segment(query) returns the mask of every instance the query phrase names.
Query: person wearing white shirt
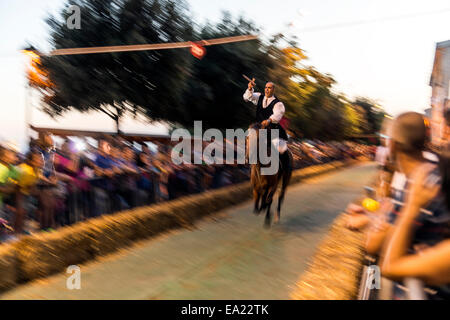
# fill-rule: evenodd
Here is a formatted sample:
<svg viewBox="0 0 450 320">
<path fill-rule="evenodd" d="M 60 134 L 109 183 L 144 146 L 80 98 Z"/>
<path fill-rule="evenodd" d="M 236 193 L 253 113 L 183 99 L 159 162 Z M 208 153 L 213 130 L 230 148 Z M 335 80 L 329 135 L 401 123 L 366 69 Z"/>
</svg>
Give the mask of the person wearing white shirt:
<svg viewBox="0 0 450 320">
<path fill-rule="evenodd" d="M 271 140 L 275 146 L 278 146 L 278 150 L 280 154 L 280 159 L 283 166 L 289 165 L 289 157 L 287 152 L 287 143 L 288 137 L 286 132 L 283 127 L 279 124 L 285 112 L 284 104 L 280 101 L 277 98 L 274 94 L 275 88 L 275 84 L 271 82 L 266 82 L 264 95 L 259 92 L 254 92 L 255 83 L 253 79 L 248 85 L 248 87 L 243 96 L 244 101 L 253 103 L 256 107 L 256 121 L 260 123 L 263 127 L 270 130 L 274 129 L 278 129 L 279 137 L 280 138 Z"/>
</svg>

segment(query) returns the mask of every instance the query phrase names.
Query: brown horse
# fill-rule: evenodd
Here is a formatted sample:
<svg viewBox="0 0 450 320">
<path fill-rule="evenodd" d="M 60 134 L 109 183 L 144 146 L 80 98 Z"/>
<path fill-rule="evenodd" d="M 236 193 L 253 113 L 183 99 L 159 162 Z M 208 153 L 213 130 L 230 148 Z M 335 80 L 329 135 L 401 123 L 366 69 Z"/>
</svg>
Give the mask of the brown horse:
<svg viewBox="0 0 450 320">
<path fill-rule="evenodd" d="M 271 166 L 270 164 L 266 165 L 261 164 L 259 157 L 259 151 L 256 159 L 256 163 L 251 164 L 251 184 L 253 188 L 254 209 L 253 213 L 258 214 L 265 209 L 266 213 L 264 226 L 267 228 L 271 226 L 271 213 L 270 211 L 273 198 L 281 181 L 281 188 L 278 197 L 277 213 L 275 217 L 274 223 L 278 223 L 280 218 L 281 205 L 284 198 L 285 192 L 290 180 L 292 173 L 292 156 L 289 150 L 287 150 L 290 164 L 289 168 L 283 168 L 280 163 L 276 173 L 271 175 L 264 175 L 260 172 L 262 168 Z M 249 136 L 247 137 L 246 150 L 247 159 L 249 159 L 249 148 L 251 148 L 250 143 L 256 143 L 258 148 L 253 148 L 250 150 L 259 150 L 259 129 L 263 129 L 259 123 L 257 123 L 250 126 L 250 129 L 254 129 L 253 133 L 256 134 L 256 139 L 249 139 Z M 266 148 L 271 148 L 269 143 Z"/>
</svg>

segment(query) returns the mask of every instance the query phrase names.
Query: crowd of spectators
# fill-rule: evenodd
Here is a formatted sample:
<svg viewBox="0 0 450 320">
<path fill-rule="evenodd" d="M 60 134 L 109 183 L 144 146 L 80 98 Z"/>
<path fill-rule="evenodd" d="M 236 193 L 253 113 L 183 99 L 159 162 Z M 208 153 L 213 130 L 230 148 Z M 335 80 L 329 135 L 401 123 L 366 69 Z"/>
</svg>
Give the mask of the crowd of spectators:
<svg viewBox="0 0 450 320">
<path fill-rule="evenodd" d="M 377 149 L 376 157 L 379 167 L 375 192 L 371 197 L 377 201 L 378 205 L 371 208 L 353 203 L 347 209 L 348 215 L 347 228 L 364 230 L 366 237 L 365 249 L 368 255 L 368 263 L 377 264 L 381 271 L 382 280 L 380 291 L 373 290 L 372 298 L 406 299 L 411 297 L 410 289 L 405 288 L 405 281 L 409 283 L 410 279 L 424 283 L 421 293 L 425 299 L 450 300 L 450 171 L 450 110 L 445 113 L 446 125 L 442 142 L 438 145 L 431 145 L 427 123 L 421 114 L 409 112 L 400 115 L 393 121 L 386 142 Z"/>
<path fill-rule="evenodd" d="M 121 138 L 106 136 L 95 146 L 88 144 L 81 150 L 73 140 L 66 139 L 57 148 L 52 136 L 48 133 L 42 135 L 40 139 L 30 142 L 29 152 L 22 156 L 11 143 L 3 143 L 0 149 L 0 241 L 14 240 L 20 235 L 39 231 L 50 232 L 59 227 L 73 224 L 94 217 L 140 206 L 148 205 L 245 181 L 249 178 L 249 166 L 244 164 L 225 165 L 187 164 L 176 165 L 171 160 L 171 146 L 159 143 L 156 151 L 143 144 L 138 148 Z M 349 142 L 291 141 L 290 147 L 294 160 L 294 169 L 324 162 L 359 156 L 373 151 L 370 147 Z"/>
</svg>

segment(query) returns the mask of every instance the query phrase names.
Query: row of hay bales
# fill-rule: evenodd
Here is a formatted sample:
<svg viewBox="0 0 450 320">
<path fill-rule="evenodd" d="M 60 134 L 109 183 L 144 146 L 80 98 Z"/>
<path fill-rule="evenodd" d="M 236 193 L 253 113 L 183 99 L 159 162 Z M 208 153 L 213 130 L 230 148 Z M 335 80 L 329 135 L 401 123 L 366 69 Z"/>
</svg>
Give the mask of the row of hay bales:
<svg viewBox="0 0 450 320">
<path fill-rule="evenodd" d="M 362 271 L 365 252 L 364 247 L 365 236 L 363 232 L 349 230 L 345 225 L 347 214 L 343 213 L 335 219 L 330 230 L 325 238 L 319 246 L 306 272 L 303 273 L 291 294 L 291 298 L 297 300 L 351 300 L 356 299 L 358 293 L 360 277 Z"/>
<path fill-rule="evenodd" d="M 201 217 L 221 209 L 243 202 L 251 196 L 251 187 L 249 181 L 241 184 L 178 199 L 163 203 L 121 212 L 111 215 L 106 215 L 70 226 L 62 228 L 52 233 L 42 233 L 23 237 L 14 243 L 0 245 L 0 290 L 5 290 L 17 284 L 44 277 L 63 271 L 70 265 L 79 264 L 113 252 L 120 248 L 127 246 L 137 240 L 150 237 L 173 228 L 188 226 Z M 294 171 L 291 183 L 296 183 L 302 179 L 330 171 L 349 164 L 354 161 L 338 161 L 327 164 L 314 166 Z"/>
</svg>

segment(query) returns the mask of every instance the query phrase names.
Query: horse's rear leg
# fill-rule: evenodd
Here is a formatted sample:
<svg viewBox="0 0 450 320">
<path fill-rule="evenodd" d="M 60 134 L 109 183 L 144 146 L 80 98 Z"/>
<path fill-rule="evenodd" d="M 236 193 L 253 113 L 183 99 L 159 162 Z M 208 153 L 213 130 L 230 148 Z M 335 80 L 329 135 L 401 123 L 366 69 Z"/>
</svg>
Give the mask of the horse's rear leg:
<svg viewBox="0 0 450 320">
<path fill-rule="evenodd" d="M 268 204 L 268 198 L 269 190 L 266 188 L 264 188 L 265 190 L 263 194 L 262 193 L 261 201 L 261 205 L 260 210 L 262 210 L 266 209 L 266 208 Z"/>
<path fill-rule="evenodd" d="M 271 222 L 271 211 L 270 213 L 271 206 L 273 199 L 274 194 L 276 190 L 276 187 L 275 190 L 271 190 L 268 195 L 267 198 L 267 208 L 264 225 L 265 228 L 270 228 Z"/>
<path fill-rule="evenodd" d="M 291 166 L 288 171 L 284 172 L 283 175 L 281 188 L 280 193 L 278 199 L 277 214 L 274 222 L 277 223 L 278 223 L 280 219 L 281 205 L 284 199 L 286 189 L 290 181 L 292 173 L 292 166 Z"/>
<path fill-rule="evenodd" d="M 280 219 L 281 206 L 284 199 L 286 189 L 287 185 L 285 185 L 284 180 L 283 178 L 283 182 L 281 188 L 280 193 L 278 197 L 278 201 L 276 217 L 274 221 L 274 223 L 278 223 Z"/>
<path fill-rule="evenodd" d="M 279 223 L 280 217 L 280 213 L 281 205 L 284 199 L 284 192 L 283 192 L 279 194 L 278 200 L 277 211 L 274 221 L 275 224 Z"/>
</svg>

